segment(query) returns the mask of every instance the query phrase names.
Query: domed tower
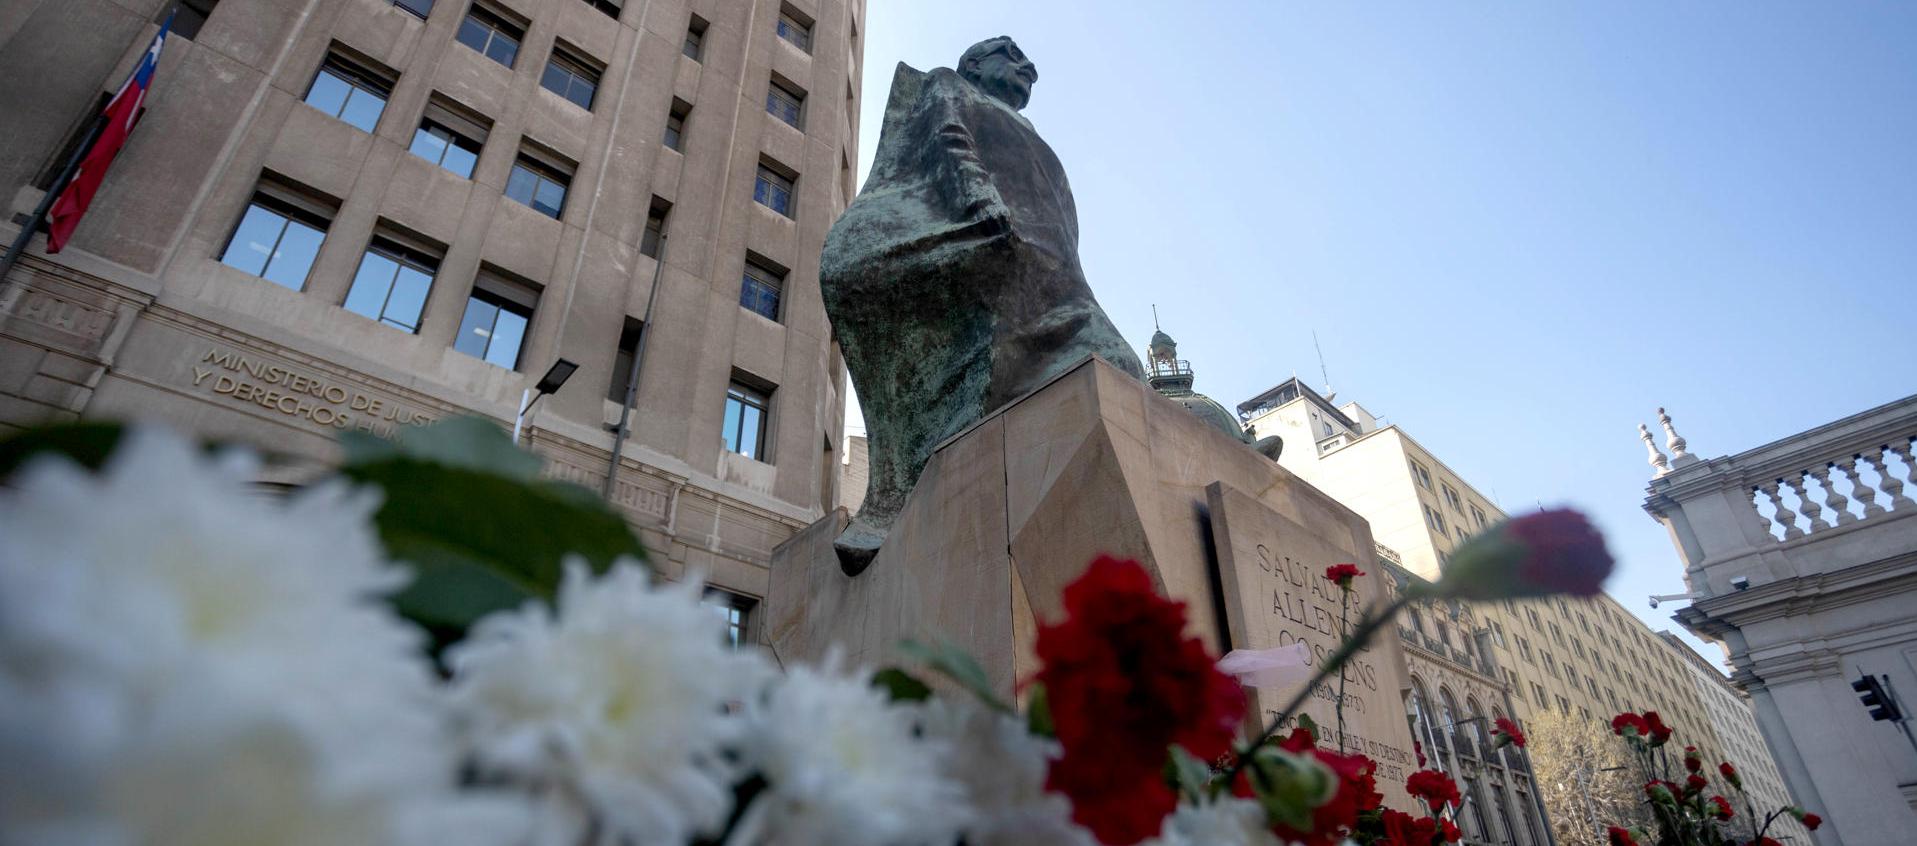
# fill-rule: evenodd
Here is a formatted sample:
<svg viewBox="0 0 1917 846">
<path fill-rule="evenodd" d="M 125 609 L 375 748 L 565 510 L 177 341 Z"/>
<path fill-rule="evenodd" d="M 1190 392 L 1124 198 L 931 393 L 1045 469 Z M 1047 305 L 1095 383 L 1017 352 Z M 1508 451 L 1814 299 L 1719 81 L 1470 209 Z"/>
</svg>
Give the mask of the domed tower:
<svg viewBox="0 0 1917 846">
<path fill-rule="evenodd" d="M 1147 349 L 1148 383 L 1163 396 L 1182 405 L 1185 409 L 1214 427 L 1276 460 L 1283 444 L 1275 435 L 1255 441 L 1244 430 L 1235 416 L 1219 403 L 1193 390 L 1195 375 L 1188 362 L 1177 358 L 1177 346 L 1175 340 L 1161 329 L 1156 329 Z"/>
</svg>

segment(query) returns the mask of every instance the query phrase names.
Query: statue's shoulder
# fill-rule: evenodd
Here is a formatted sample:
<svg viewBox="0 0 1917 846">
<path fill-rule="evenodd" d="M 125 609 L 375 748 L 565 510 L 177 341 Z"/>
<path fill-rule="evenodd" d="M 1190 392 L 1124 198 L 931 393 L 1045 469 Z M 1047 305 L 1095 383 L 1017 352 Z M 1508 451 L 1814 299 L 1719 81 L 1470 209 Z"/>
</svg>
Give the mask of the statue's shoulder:
<svg viewBox="0 0 1917 846">
<path fill-rule="evenodd" d="M 964 92 L 970 85 L 951 68 L 937 67 L 929 71 L 921 71 L 901 61 L 896 67 L 888 101 L 888 111 L 899 108 L 908 108 L 928 96 L 950 96 Z"/>
</svg>

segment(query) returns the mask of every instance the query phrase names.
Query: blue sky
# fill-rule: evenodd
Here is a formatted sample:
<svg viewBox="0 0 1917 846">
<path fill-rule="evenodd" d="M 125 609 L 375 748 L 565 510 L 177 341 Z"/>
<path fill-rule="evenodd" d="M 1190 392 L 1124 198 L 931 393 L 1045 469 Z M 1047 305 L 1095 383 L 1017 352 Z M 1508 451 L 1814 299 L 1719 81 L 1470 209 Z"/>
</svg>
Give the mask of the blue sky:
<svg viewBox="0 0 1917 846">
<path fill-rule="evenodd" d="M 1152 330 L 1151 304 L 1199 374 L 1198 389 L 1230 406 L 1295 373 L 1320 383 L 1311 332 L 1317 331 L 1337 393 L 1400 425 L 1508 511 L 1564 502 L 1586 509 L 1605 531 L 1622 567 L 1608 589 L 1655 628 L 1680 629 L 1643 597 L 1683 590 L 1667 534 L 1639 508 L 1650 471 L 1634 428 L 1667 405 L 1694 452 L 1709 457 L 1737 452 L 1917 391 L 1917 61 L 1917 5 L 1885 2 L 1700 2 L 1130 3 L 870 1 L 866 31 L 861 178 L 874 150 L 894 64 L 949 67 L 970 43 L 1009 33 L 1041 70 L 1028 115 L 1064 162 L 1077 196 L 1083 265 L 1106 312 L 1141 349 Z"/>
</svg>

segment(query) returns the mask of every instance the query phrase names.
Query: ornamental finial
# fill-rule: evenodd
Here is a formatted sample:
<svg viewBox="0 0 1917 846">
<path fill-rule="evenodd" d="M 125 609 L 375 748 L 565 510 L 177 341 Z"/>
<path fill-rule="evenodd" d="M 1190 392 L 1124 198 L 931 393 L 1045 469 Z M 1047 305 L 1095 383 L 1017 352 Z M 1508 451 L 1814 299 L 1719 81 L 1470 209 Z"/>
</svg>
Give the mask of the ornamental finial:
<svg viewBox="0 0 1917 846">
<path fill-rule="evenodd" d="M 1648 462 L 1655 470 L 1653 478 L 1657 478 L 1672 472 L 1668 459 L 1655 445 L 1654 438 L 1646 425 L 1640 423 L 1638 427 L 1640 432 L 1640 438 L 1645 443 L 1648 453 Z"/>
<path fill-rule="evenodd" d="M 1671 417 L 1661 406 L 1658 410 L 1658 419 L 1667 436 L 1666 447 L 1671 451 L 1671 462 L 1674 467 L 1681 467 L 1691 463 L 1695 463 L 1698 459 L 1687 451 L 1687 441 L 1676 432 Z"/>
</svg>

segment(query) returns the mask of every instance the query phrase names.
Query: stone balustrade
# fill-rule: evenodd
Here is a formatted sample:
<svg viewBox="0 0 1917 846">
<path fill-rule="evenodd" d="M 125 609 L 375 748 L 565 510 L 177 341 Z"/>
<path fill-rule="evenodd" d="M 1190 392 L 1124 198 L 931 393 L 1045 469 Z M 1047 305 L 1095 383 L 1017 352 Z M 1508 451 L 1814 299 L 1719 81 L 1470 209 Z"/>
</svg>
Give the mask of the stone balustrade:
<svg viewBox="0 0 1917 846">
<path fill-rule="evenodd" d="M 1671 456 L 1667 459 L 1646 427 L 1639 427 L 1655 472 L 1643 507 L 1670 528 L 1685 564 L 1690 590 L 1708 597 L 1790 577 L 1811 575 L 1877 560 L 1891 547 L 1908 544 L 1916 530 L 1917 461 L 1913 457 L 1913 442 L 1917 440 L 1917 396 L 1912 396 L 1732 456 L 1703 460 L 1689 453 L 1668 416 L 1659 411 Z"/>
</svg>

